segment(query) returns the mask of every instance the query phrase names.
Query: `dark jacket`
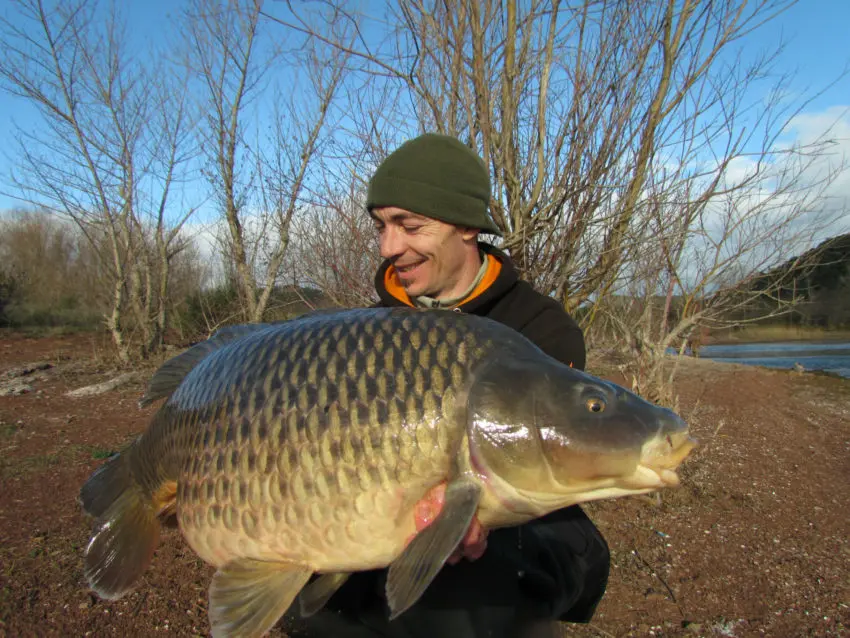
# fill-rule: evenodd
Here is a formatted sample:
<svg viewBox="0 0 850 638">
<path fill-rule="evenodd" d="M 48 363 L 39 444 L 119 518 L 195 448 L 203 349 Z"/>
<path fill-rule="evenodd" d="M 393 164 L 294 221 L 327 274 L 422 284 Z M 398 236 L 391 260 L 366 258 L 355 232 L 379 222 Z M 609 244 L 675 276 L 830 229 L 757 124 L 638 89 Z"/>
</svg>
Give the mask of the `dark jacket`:
<svg viewBox="0 0 850 638">
<path fill-rule="evenodd" d="M 488 552 L 497 551 L 514 567 L 514 573 L 521 574 L 521 587 L 532 598 L 545 604 L 551 617 L 564 621 L 589 622 L 606 589 L 610 558 L 607 544 L 596 527 L 579 506 L 571 506 L 517 528 L 498 529 L 492 532 L 488 541 Z M 480 243 L 489 263 L 488 273 L 481 285 L 455 308 L 459 311 L 488 317 L 516 329 L 551 356 L 578 369 L 584 369 L 587 360 L 582 330 L 557 301 L 534 290 L 530 284 L 520 279 L 509 257 L 491 245 Z M 393 284 L 391 265 L 385 261 L 376 274 L 375 285 L 380 298 L 379 306 L 398 306 L 411 304 L 401 287 Z M 468 569 L 472 574 L 476 568 L 471 564 Z"/>
<path fill-rule="evenodd" d="M 578 369 L 584 370 L 586 361 L 585 345 L 581 329 L 557 301 L 538 292 L 527 282 L 520 279 L 510 259 L 502 252 L 489 244 L 479 243 L 482 250 L 497 261 L 499 270 L 495 280 L 479 294 L 461 302 L 457 307 L 458 311 L 488 317 L 513 328 L 528 338 L 549 355 Z M 409 305 L 386 286 L 387 272 L 391 267 L 390 262 L 384 262 L 375 276 L 375 286 L 380 299 L 379 306 L 394 306 Z"/>
</svg>

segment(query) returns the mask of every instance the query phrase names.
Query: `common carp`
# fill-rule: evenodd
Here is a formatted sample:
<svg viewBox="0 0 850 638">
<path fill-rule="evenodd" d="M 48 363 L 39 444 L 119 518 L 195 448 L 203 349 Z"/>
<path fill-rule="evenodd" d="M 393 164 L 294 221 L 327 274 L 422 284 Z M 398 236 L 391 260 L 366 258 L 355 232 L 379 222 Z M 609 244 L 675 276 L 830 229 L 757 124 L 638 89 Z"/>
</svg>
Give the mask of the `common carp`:
<svg viewBox="0 0 850 638">
<path fill-rule="evenodd" d="M 649 403 L 622 388 L 554 360 L 518 332 L 490 319 L 442 310 L 372 308 L 314 313 L 287 322 L 229 327 L 165 363 L 153 376 L 141 404 L 165 399 L 144 433 L 92 474 L 79 495 L 84 511 L 96 519 L 83 561 L 88 585 L 104 599 L 116 599 L 131 591 L 153 557 L 163 518 L 175 513 L 180 530 L 195 553 L 217 569 L 209 590 L 209 620 L 215 636 L 261 636 L 273 626 L 299 597 L 303 614 L 319 610 L 351 572 L 389 567 L 386 590 L 390 616 L 395 617 L 415 603 L 459 544 L 475 519 L 486 529 L 516 525 L 579 502 L 643 493 L 678 484 L 676 469 L 695 445 L 683 420 L 671 411 Z M 444 506 L 430 525 L 417 532 L 413 510 L 429 491 L 445 485 Z"/>
</svg>

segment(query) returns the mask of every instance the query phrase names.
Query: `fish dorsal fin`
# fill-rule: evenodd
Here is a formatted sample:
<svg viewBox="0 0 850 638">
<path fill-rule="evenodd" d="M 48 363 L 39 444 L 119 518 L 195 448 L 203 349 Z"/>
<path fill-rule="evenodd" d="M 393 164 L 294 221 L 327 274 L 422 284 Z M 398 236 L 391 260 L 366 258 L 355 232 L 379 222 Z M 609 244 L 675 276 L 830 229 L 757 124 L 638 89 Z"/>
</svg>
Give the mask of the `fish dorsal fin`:
<svg viewBox="0 0 850 638">
<path fill-rule="evenodd" d="M 206 357 L 211 353 L 247 335 L 266 328 L 270 324 L 244 324 L 246 325 L 231 326 L 220 329 L 208 339 L 193 346 L 184 352 L 168 360 L 156 371 L 149 382 L 147 392 L 139 402 L 140 407 L 144 407 L 156 400 L 169 397 L 191 371 Z"/>
<path fill-rule="evenodd" d="M 213 638 L 235 637 L 260 637 L 273 627 L 288 609 L 301 589 L 308 581 L 312 573 L 309 568 L 284 562 L 261 561 L 247 558 L 241 558 L 232 561 L 223 566 L 214 574 L 209 594 L 209 614 Z"/>
</svg>

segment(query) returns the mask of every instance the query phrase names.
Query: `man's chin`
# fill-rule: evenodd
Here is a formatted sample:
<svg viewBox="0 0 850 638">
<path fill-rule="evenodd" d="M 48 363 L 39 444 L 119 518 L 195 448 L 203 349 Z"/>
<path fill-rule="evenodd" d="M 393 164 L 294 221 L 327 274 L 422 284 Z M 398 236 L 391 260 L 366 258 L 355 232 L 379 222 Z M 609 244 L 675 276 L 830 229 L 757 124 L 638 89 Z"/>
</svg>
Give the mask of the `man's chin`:
<svg viewBox="0 0 850 638">
<path fill-rule="evenodd" d="M 418 297 L 423 296 L 423 289 L 421 286 L 411 285 L 410 286 L 406 285 L 402 282 L 403 287 L 408 296 L 412 299 Z"/>
<path fill-rule="evenodd" d="M 416 279 L 406 281 L 400 278 L 400 282 L 406 293 L 411 299 L 423 296 L 430 296 L 426 282 Z"/>
</svg>

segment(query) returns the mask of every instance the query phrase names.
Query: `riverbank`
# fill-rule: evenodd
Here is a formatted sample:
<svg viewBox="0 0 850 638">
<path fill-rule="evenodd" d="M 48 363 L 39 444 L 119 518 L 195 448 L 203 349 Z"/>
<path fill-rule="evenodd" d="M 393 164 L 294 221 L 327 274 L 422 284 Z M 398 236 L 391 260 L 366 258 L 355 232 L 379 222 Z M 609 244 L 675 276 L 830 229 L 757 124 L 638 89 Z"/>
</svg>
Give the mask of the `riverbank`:
<svg viewBox="0 0 850 638">
<path fill-rule="evenodd" d="M 807 326 L 799 327 L 773 326 L 753 326 L 744 326 L 734 330 L 720 330 L 712 332 L 703 340 L 702 345 L 720 345 L 750 343 L 767 343 L 789 341 L 822 341 L 826 342 L 835 341 L 850 341 L 850 329 L 828 329 Z"/>
<path fill-rule="evenodd" d="M 563 636 L 593 638 L 725 636 L 735 638 L 771 636 L 847 636 L 850 631 L 850 524 L 846 512 L 850 481 L 850 380 L 699 359 L 681 359 L 674 387 L 683 414 L 700 444 L 681 469 L 682 486 L 651 497 L 629 497 L 585 505 L 611 547 L 612 565 L 606 594 L 590 625 L 563 625 Z M 137 590 L 118 601 L 103 601 L 87 592 L 80 561 L 90 531 L 77 502 L 79 487 L 102 461 L 145 427 L 157 406 L 137 407 L 147 375 L 140 370 L 138 381 L 101 395 L 73 398 L 66 391 L 110 379 L 120 372 L 90 335 L 37 339 L 0 335 L 0 373 L 40 360 L 53 365 L 32 376 L 27 394 L 0 397 L 0 539 L 0 636 L 208 636 L 207 590 L 214 570 L 197 558 L 176 529 L 165 529 L 160 547 Z M 600 360 L 592 353 L 588 371 L 623 384 L 615 362 Z M 282 637 L 281 628 L 275 628 L 269 638 Z"/>
</svg>

